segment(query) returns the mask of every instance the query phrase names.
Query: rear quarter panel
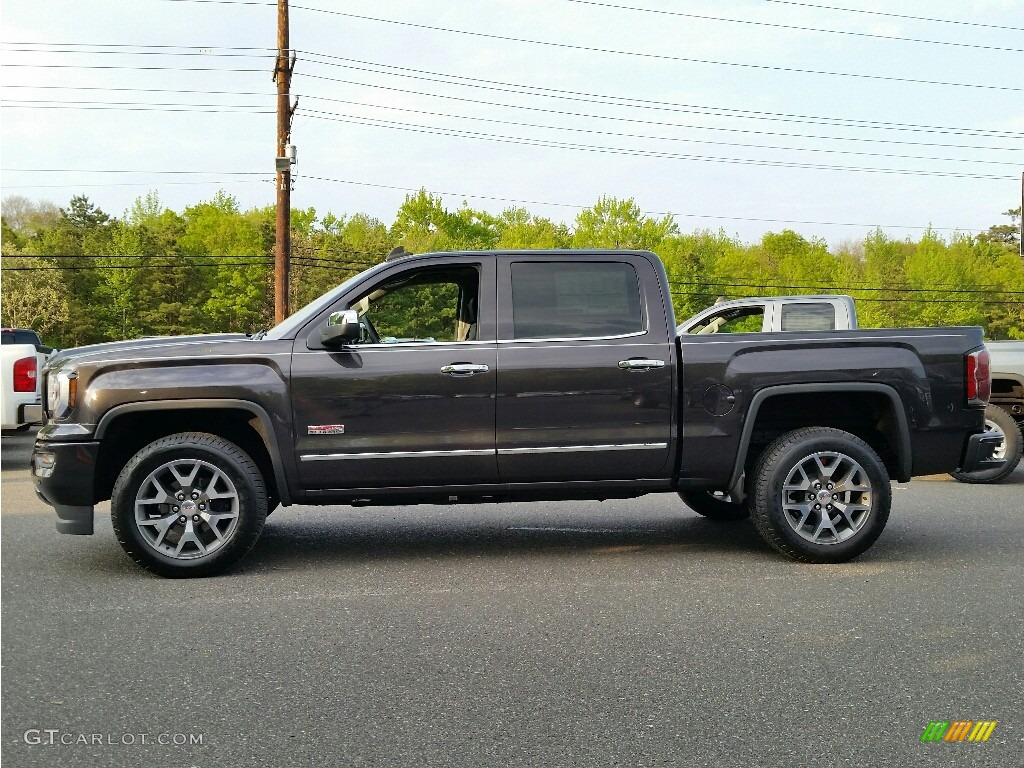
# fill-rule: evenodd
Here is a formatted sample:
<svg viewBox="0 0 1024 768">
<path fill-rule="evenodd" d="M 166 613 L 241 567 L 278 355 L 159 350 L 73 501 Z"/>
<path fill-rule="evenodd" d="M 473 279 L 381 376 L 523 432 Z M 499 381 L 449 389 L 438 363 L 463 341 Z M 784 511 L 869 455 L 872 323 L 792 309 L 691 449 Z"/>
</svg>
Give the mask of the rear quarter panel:
<svg viewBox="0 0 1024 768">
<path fill-rule="evenodd" d="M 909 428 L 913 475 L 955 470 L 966 434 L 981 431 L 982 411 L 966 409 L 963 382 L 963 355 L 982 344 L 980 328 L 938 328 L 928 329 L 871 330 L 799 333 L 715 335 L 679 337 L 683 373 L 681 389 L 682 439 L 680 477 L 723 487 L 728 483 L 744 429 L 758 415 L 751 405 L 755 394 L 768 388 L 799 384 L 874 384 L 890 388 L 899 396 Z M 736 398 L 727 411 L 720 398 L 724 392 Z"/>
</svg>

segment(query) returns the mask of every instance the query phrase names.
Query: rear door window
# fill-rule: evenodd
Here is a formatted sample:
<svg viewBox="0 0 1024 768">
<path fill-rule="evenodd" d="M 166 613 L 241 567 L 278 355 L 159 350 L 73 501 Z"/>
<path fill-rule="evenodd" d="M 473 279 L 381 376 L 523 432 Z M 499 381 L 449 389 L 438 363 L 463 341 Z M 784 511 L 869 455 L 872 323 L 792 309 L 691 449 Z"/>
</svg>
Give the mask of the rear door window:
<svg viewBox="0 0 1024 768">
<path fill-rule="evenodd" d="M 644 332 L 644 324 L 638 279 L 633 265 L 621 262 L 520 262 L 511 264 L 514 339 L 614 337 Z"/>
</svg>

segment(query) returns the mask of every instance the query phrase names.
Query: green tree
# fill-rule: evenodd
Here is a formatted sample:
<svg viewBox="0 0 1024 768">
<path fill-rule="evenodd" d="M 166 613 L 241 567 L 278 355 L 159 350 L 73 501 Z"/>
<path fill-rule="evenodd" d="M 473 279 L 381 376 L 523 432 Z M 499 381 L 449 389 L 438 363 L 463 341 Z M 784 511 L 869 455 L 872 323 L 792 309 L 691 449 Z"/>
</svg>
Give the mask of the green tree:
<svg viewBox="0 0 1024 768">
<path fill-rule="evenodd" d="M 572 240 L 573 248 L 611 248 L 655 250 L 669 236 L 678 234 L 678 228 L 670 214 L 658 219 L 644 215 L 632 198 L 621 200 L 603 195 L 592 208 L 585 209 L 578 214 Z"/>
<path fill-rule="evenodd" d="M 256 209 L 242 215 L 234 197 L 220 190 L 213 199 L 184 209 L 185 229 L 178 243 L 183 255 L 193 257 L 193 264 L 215 264 L 192 269 L 194 280 L 180 291 L 180 304 L 198 308 L 199 314 L 193 316 L 199 329 L 210 332 L 237 331 L 247 332 L 268 326 L 272 317 L 272 271 L 269 258 L 272 252 L 275 212 L 273 208 Z"/>
<path fill-rule="evenodd" d="M 548 249 L 567 248 L 571 246 L 571 234 L 565 224 L 557 224 L 546 218 L 533 217 L 525 208 L 514 208 L 505 209 L 496 219 L 494 225 L 497 237 L 494 247 L 501 249 Z"/>
</svg>

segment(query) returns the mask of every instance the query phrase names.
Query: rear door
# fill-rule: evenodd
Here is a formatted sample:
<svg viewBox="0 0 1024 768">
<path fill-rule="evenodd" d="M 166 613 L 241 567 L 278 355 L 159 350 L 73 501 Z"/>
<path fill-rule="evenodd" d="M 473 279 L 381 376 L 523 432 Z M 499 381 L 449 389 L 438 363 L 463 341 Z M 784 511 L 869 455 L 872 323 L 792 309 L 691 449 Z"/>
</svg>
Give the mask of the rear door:
<svg viewBox="0 0 1024 768">
<path fill-rule="evenodd" d="M 496 438 L 500 479 L 508 483 L 652 479 L 667 478 L 671 472 L 670 448 L 673 439 L 674 345 L 668 334 L 671 321 L 655 267 L 644 257 L 632 254 L 567 255 L 563 260 L 518 254 L 499 259 L 499 322 Z"/>
</svg>

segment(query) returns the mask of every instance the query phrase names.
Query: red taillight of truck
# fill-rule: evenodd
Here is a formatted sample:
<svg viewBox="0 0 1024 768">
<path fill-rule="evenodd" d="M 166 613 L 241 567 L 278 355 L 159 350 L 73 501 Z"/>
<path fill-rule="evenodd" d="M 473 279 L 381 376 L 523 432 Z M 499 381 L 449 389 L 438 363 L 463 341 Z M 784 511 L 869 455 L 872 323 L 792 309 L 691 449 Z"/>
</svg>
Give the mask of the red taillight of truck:
<svg viewBox="0 0 1024 768">
<path fill-rule="evenodd" d="M 15 361 L 13 365 L 13 392 L 35 392 L 37 388 L 37 361 L 35 357 L 27 357 Z"/>
<path fill-rule="evenodd" d="M 991 396 L 991 380 L 990 353 L 985 347 L 970 353 L 965 357 L 965 379 L 968 406 L 986 406 Z"/>
</svg>

